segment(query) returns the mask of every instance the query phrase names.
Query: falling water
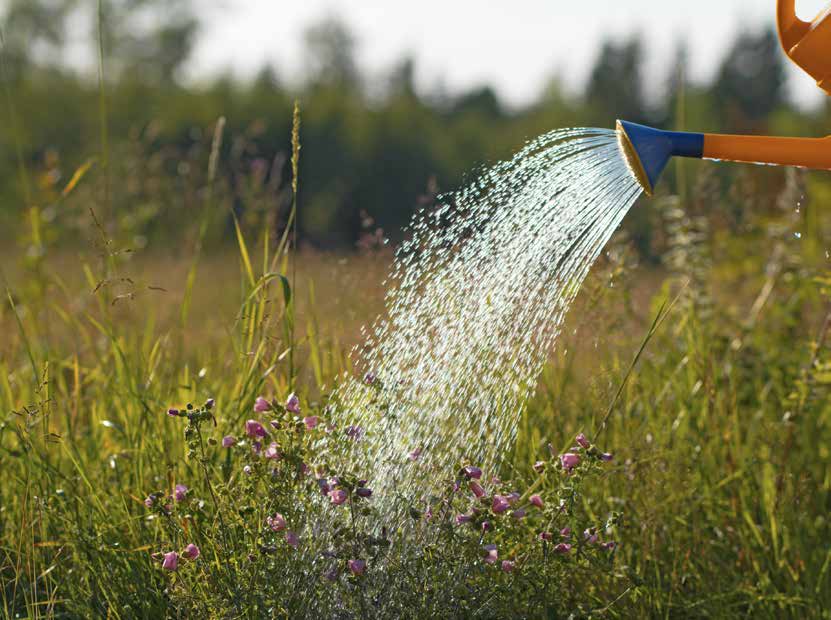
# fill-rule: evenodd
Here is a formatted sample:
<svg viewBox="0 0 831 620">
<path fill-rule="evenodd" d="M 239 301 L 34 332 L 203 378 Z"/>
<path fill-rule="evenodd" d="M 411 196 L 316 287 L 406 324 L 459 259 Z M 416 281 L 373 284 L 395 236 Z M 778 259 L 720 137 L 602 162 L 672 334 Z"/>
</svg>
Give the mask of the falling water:
<svg viewBox="0 0 831 620">
<path fill-rule="evenodd" d="M 435 491 L 463 458 L 488 469 L 496 465 L 515 439 L 518 418 L 554 345 L 566 313 L 590 267 L 641 191 L 622 156 L 615 131 L 600 129 L 571 129 L 551 132 L 531 142 L 511 159 L 486 171 L 463 190 L 443 198 L 443 205 L 415 216 L 410 237 L 398 250 L 387 286 L 386 313 L 368 330 L 366 346 L 359 354 L 361 367 L 376 377 L 373 386 L 354 379 L 340 387 L 333 399 L 338 425 L 353 425 L 358 470 L 370 473 L 382 510 L 395 511 L 395 502 L 382 498 L 423 496 Z"/>
</svg>

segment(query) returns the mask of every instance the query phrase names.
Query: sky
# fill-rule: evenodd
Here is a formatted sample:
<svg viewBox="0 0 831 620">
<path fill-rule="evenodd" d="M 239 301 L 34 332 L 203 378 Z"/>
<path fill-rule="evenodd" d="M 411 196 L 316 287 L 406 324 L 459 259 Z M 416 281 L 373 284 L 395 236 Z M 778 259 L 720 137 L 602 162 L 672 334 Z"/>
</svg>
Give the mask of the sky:
<svg viewBox="0 0 831 620">
<path fill-rule="evenodd" d="M 505 102 L 516 107 L 532 101 L 551 78 L 558 77 L 567 88 L 578 90 L 585 80 L 601 42 L 606 36 L 621 37 L 640 31 L 647 45 L 647 88 L 654 94 L 666 82 L 668 69 L 678 38 L 686 38 L 690 50 L 692 79 L 711 78 L 735 31 L 774 24 L 775 0 L 420 0 L 413 2 L 395 0 L 197 0 L 204 28 L 190 71 L 191 78 L 209 77 L 229 69 L 249 77 L 266 63 L 272 63 L 281 78 L 296 83 L 303 74 L 303 33 L 306 27 L 326 16 L 337 16 L 348 24 L 358 40 L 358 57 L 364 72 L 380 78 L 405 54 L 415 58 L 417 86 L 424 91 L 440 87 L 452 93 L 489 83 L 496 88 Z M 789 64 L 789 89 L 795 105 L 810 107 L 824 98 L 811 79 Z M 828 0 L 796 0 L 799 15 L 809 20 L 828 4 Z"/>
</svg>

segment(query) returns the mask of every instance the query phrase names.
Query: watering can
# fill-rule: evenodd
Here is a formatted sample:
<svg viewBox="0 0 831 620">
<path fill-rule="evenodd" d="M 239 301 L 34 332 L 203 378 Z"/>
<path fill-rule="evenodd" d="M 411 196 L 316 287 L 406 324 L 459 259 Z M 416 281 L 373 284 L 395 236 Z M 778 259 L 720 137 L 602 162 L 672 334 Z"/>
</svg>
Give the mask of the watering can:
<svg viewBox="0 0 831 620">
<path fill-rule="evenodd" d="M 657 180 L 672 156 L 677 156 L 831 170 L 831 135 L 824 138 L 795 138 L 760 136 L 709 134 L 665 131 L 625 121 L 618 120 L 617 131 L 620 145 L 631 171 L 647 195 L 651 196 Z M 779 37 L 784 50 L 791 60 L 813 77 L 821 88 L 831 95 L 831 4 L 810 23 L 800 20 L 795 11 L 795 0 L 777 0 L 777 21 Z"/>
</svg>

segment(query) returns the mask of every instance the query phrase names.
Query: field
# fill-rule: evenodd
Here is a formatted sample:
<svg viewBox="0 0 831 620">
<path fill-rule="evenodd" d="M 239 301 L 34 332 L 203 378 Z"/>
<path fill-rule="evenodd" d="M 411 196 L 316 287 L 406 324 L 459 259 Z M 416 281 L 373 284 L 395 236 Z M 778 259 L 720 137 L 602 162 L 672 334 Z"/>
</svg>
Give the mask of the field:
<svg viewBox="0 0 831 620">
<path fill-rule="evenodd" d="M 750 221 L 741 231 L 710 231 L 706 220 L 687 215 L 678 199 L 662 198 L 657 205 L 666 229 L 667 259 L 661 268 L 637 264 L 627 236 L 616 238 L 589 278 L 522 420 L 515 449 L 504 461 L 499 484 L 536 492 L 550 517 L 558 498 L 569 497 L 566 526 L 590 528 L 562 536 L 574 542 L 573 554 L 556 553 L 555 541 L 540 540 L 541 517 L 499 522 L 496 505 L 481 535 L 444 510 L 433 540 L 424 535 L 421 515 L 402 533 L 420 544 L 373 543 L 371 497 L 360 507 L 356 478 L 340 475 L 352 509 L 351 533 L 333 535 L 332 566 L 324 577 L 270 519 L 277 507 L 289 522 L 307 522 L 321 507 L 316 488 L 291 468 L 295 458 L 314 463 L 313 444 L 297 438 L 287 394 L 297 391 L 303 414 L 325 416 L 325 397 L 350 366 L 349 350 L 361 341 L 360 328 L 383 310 L 383 280 L 390 252 L 330 254 L 240 236 L 236 247 L 213 249 L 196 262 L 184 246 L 122 254 L 107 244 L 58 249 L 33 261 L 14 251 L 3 253 L 8 295 L 0 309 L 0 461 L 4 475 L 0 488 L 0 607 L 6 617 L 295 617 L 315 610 L 330 616 L 361 616 L 582 617 L 827 617 L 831 606 L 829 371 L 827 344 L 831 302 L 824 250 L 828 220 L 801 175 L 791 174 L 778 208 Z M 251 450 L 219 446 L 224 435 L 240 436 L 259 395 L 276 399 L 270 410 L 283 421 L 280 468 L 241 473 Z M 582 432 L 615 457 L 608 464 L 587 454 L 572 477 L 556 457 Z M 591 531 L 614 536 L 614 550 L 590 548 Z M 488 527 L 499 544 L 499 561 L 490 563 L 484 533 Z M 195 405 L 184 436 L 185 420 L 165 413 L 188 402 Z M 176 571 L 161 556 L 179 549 Z M 198 545 L 200 557 L 188 560 L 187 544 Z M 809 192 L 796 210 L 794 194 Z M 180 482 L 189 490 L 174 502 Z M 266 276 L 275 267 L 286 279 Z M 181 310 L 190 289 L 189 311 Z"/>
</svg>

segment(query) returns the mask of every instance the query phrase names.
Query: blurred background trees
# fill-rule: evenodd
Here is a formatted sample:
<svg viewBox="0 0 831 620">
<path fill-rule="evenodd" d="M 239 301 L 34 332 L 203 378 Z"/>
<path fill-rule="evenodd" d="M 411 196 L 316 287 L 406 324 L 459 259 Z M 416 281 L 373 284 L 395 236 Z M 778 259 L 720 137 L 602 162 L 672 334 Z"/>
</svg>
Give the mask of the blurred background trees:
<svg viewBox="0 0 831 620">
<path fill-rule="evenodd" d="M 76 169 L 100 153 L 99 91 L 94 75 L 82 75 L 66 57 L 80 39 L 89 58 L 96 58 L 100 30 L 105 54 L 110 139 L 114 153 L 112 174 L 119 179 L 113 200 L 117 228 L 142 236 L 177 238 L 182 226 L 192 221 L 200 199 L 214 123 L 220 115 L 229 119 L 222 154 L 227 209 L 258 223 L 257 213 L 283 208 L 292 101 L 299 97 L 303 107 L 300 234 L 305 242 L 327 248 L 355 247 L 369 221 L 395 239 L 416 209 L 432 200 L 436 192 L 456 188 L 470 170 L 509 155 L 528 139 L 557 127 L 588 125 L 612 127 L 616 118 L 689 129 L 817 134 L 827 125 L 828 112 L 803 113 L 788 106 L 782 55 L 773 30 L 739 33 L 711 83 L 690 83 L 686 70 L 688 49 L 679 43 L 671 75 L 660 77 L 661 89 L 647 83 L 642 42 L 638 36 L 602 43 L 582 92 L 570 92 L 553 78 L 536 102 L 521 109 L 507 107 L 487 84 L 459 94 L 421 92 L 414 86 L 415 61 L 404 57 L 384 78 L 368 79 L 358 63 L 359 42 L 344 23 L 329 17 L 310 27 L 304 36 L 305 81 L 298 87 L 288 87 L 268 65 L 247 82 L 226 75 L 207 84 L 185 83 L 182 73 L 199 35 L 198 13 L 192 0 L 102 0 L 99 13 L 91 3 L 77 0 L 8 0 L 2 9 L 3 81 L 8 95 L 1 123 L 15 130 L 0 132 L 0 236 L 10 237 L 29 204 L 19 170 L 22 164 L 33 180 L 29 201 L 49 210 Z M 652 239 L 648 212 L 628 221 L 641 252 L 648 254 Z M 91 175 L 100 174 L 93 159 Z M 268 224 L 279 227 L 279 216 Z M 73 43 L 67 33 L 78 32 Z"/>
</svg>

